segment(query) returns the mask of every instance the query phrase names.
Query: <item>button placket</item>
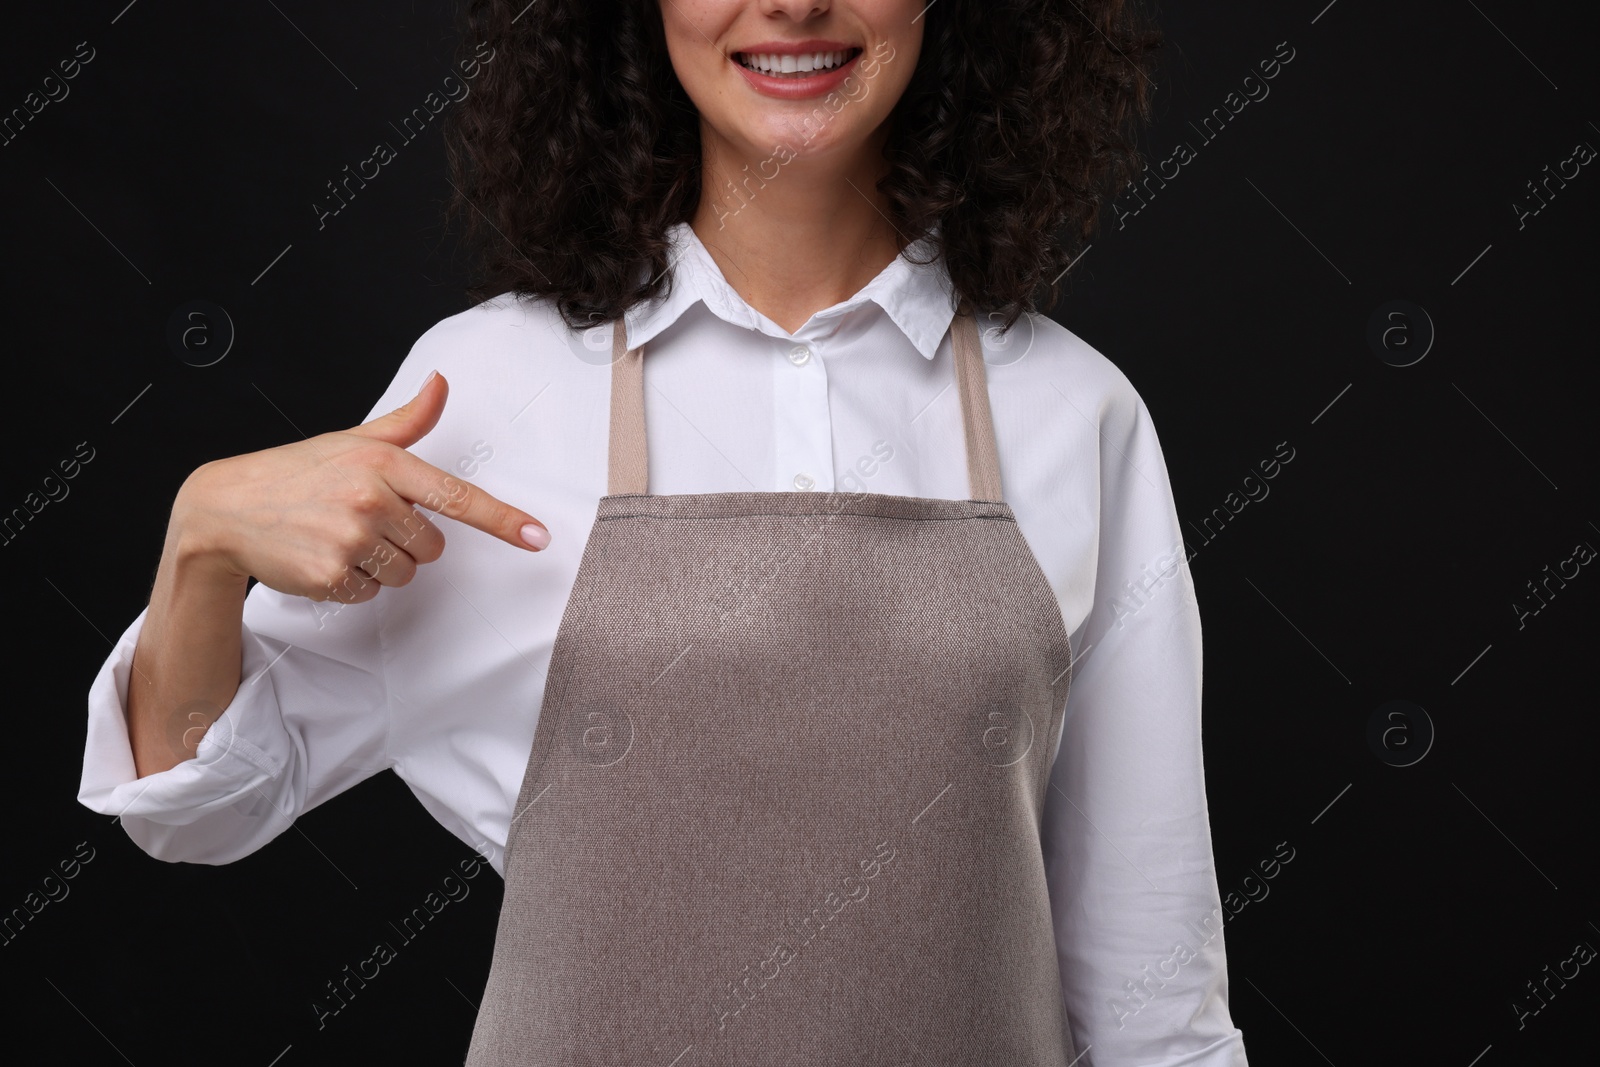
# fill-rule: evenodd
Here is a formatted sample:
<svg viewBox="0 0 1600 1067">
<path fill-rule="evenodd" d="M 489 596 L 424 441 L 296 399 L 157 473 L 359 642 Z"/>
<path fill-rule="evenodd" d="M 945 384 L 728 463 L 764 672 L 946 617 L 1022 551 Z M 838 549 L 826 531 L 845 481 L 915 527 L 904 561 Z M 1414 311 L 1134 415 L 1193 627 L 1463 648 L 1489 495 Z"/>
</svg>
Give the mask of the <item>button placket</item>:
<svg viewBox="0 0 1600 1067">
<path fill-rule="evenodd" d="M 779 489 L 832 491 L 832 434 L 826 369 L 814 343 L 789 339 L 780 350 L 788 366 L 774 365 L 774 379 L 776 420 L 774 450 L 776 465 L 774 472 Z"/>
</svg>

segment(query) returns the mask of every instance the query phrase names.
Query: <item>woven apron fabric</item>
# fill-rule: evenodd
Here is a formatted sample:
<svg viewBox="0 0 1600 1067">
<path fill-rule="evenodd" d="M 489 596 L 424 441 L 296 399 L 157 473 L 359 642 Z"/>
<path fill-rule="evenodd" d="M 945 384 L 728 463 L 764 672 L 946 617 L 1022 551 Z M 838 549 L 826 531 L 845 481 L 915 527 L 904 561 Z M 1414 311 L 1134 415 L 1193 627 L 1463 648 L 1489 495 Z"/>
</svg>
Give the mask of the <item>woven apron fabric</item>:
<svg viewBox="0 0 1600 1067">
<path fill-rule="evenodd" d="M 541 712 L 507 840 L 504 899 L 488 982 L 466 1063 L 470 1067 L 778 1067 L 900 1067 L 904 1065 L 1066 1067 L 1074 1058 L 1064 1017 L 1039 827 L 1071 674 L 1071 648 L 1055 596 L 1001 493 L 976 323 L 964 313 L 951 326 L 973 499 L 962 501 L 868 493 L 740 492 L 648 495 L 641 349 L 628 350 L 620 321 L 614 335 L 609 482 L 557 633 Z"/>
</svg>

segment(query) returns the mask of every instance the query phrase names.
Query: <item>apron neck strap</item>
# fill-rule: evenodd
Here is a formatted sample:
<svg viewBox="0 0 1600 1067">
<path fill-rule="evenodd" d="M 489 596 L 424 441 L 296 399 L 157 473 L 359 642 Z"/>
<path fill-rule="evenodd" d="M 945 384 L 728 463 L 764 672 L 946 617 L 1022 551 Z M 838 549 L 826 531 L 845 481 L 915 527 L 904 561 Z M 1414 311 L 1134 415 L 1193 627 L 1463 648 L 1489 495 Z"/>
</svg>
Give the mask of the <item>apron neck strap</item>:
<svg viewBox="0 0 1600 1067">
<path fill-rule="evenodd" d="M 973 315 L 961 312 L 954 317 L 951 328 L 956 380 L 961 408 L 971 500 L 1002 502 L 997 444 L 992 423 L 980 337 Z M 648 459 L 645 426 L 642 364 L 643 346 L 627 350 L 624 317 L 613 322 L 613 344 L 608 465 L 608 495 L 648 493 Z"/>
</svg>

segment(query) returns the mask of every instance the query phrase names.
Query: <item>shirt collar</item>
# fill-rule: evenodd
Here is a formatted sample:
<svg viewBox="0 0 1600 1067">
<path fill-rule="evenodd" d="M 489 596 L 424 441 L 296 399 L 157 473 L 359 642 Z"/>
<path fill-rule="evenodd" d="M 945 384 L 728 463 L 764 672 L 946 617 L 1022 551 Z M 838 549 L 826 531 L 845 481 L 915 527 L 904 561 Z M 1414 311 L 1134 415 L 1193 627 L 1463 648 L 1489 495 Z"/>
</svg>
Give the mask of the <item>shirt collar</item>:
<svg viewBox="0 0 1600 1067">
<path fill-rule="evenodd" d="M 700 301 L 715 315 L 732 324 L 787 340 L 790 336 L 754 309 L 730 286 L 713 258 L 688 223 L 682 221 L 669 228 L 669 268 L 674 272 L 669 296 L 633 306 L 624 316 L 630 349 L 646 343 L 673 324 L 693 304 Z M 836 319 L 870 302 L 877 303 L 924 358 L 932 360 L 954 317 L 950 294 L 952 289 L 942 256 L 928 264 L 914 264 L 902 253 L 852 297 L 814 314 L 812 322 Z M 924 236 L 906 249 L 923 259 L 934 246 L 931 238 Z"/>
</svg>

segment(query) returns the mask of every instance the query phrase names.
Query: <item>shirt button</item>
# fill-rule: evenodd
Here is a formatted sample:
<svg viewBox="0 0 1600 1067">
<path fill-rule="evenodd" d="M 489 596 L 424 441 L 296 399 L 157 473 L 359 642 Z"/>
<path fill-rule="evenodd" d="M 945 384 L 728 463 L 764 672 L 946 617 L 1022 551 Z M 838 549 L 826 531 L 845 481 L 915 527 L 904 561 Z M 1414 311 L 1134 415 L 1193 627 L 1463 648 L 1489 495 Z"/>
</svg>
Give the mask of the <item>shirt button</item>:
<svg viewBox="0 0 1600 1067">
<path fill-rule="evenodd" d="M 793 483 L 796 489 L 803 490 L 808 490 L 812 488 L 815 483 L 813 478 L 804 473 L 797 473 L 793 479 Z"/>
<path fill-rule="evenodd" d="M 811 354 L 810 349 L 804 345 L 796 345 L 789 350 L 788 355 L 789 360 L 796 366 L 802 366 L 809 361 Z"/>
</svg>

